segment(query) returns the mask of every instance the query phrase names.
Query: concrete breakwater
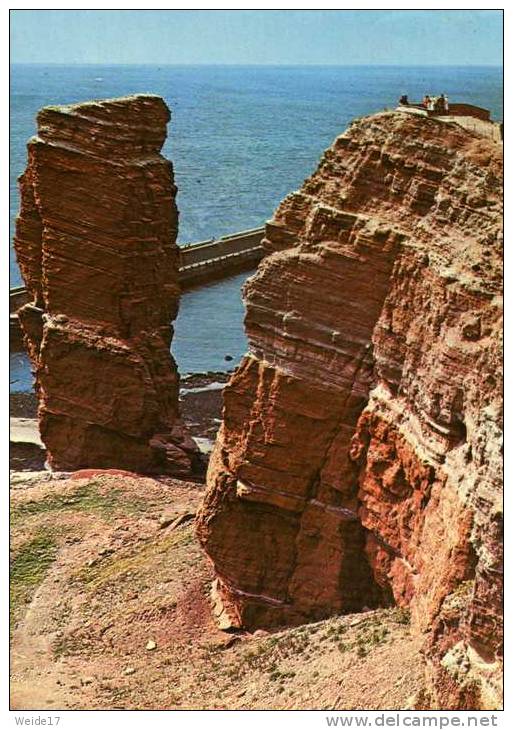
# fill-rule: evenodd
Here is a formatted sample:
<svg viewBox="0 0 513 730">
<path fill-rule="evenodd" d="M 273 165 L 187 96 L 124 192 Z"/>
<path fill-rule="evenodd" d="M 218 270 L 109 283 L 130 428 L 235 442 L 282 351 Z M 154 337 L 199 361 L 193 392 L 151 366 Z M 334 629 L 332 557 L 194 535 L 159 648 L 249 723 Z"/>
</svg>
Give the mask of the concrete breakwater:
<svg viewBox="0 0 513 730">
<path fill-rule="evenodd" d="M 257 264 L 263 256 L 262 240 L 264 235 L 264 226 L 228 235 L 215 240 L 200 242 L 181 247 L 180 252 L 180 258 L 179 277 L 182 288 L 187 288 L 251 268 Z"/>
<path fill-rule="evenodd" d="M 263 256 L 263 250 L 261 242 L 264 235 L 264 226 L 224 236 L 218 239 L 198 242 L 185 245 L 180 248 L 180 257 L 179 278 L 183 291 L 242 271 L 248 270 L 256 266 Z M 17 314 L 17 310 L 28 301 L 28 295 L 24 286 L 10 288 L 10 341 L 12 347 L 22 347 L 22 339 Z"/>
</svg>

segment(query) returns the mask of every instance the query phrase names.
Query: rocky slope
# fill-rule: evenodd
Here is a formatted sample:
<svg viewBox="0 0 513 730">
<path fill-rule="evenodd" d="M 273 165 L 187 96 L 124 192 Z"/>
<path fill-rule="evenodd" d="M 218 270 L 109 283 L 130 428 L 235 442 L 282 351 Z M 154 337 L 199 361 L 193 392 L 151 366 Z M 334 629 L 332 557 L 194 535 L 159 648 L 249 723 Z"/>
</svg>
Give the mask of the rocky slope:
<svg viewBox="0 0 513 730">
<path fill-rule="evenodd" d="M 230 634 L 219 630 L 210 612 L 209 593 L 212 571 L 194 536 L 192 519 L 204 490 L 200 485 L 168 477 L 150 478 L 113 470 L 82 470 L 63 480 L 44 473 L 13 474 L 11 494 L 11 710 L 144 709 L 396 709 L 409 707 L 412 695 L 424 686 L 417 638 L 410 635 L 406 611 L 395 608 L 334 617 L 318 623 L 278 631 Z"/>
<path fill-rule="evenodd" d="M 20 179 L 21 203 L 14 242 L 20 270 L 33 301 L 18 311 L 27 347 L 35 370 L 41 434 L 48 451 L 49 462 L 55 469 L 74 469 L 84 466 L 113 466 L 142 471 L 189 473 L 195 452 L 194 443 L 184 434 L 178 414 L 178 374 L 169 350 L 179 298 L 176 237 L 178 221 L 172 165 L 160 155 L 170 113 L 161 97 L 143 95 L 68 106 L 44 108 L 38 115 L 38 134 L 28 142 L 28 167 Z"/>
<path fill-rule="evenodd" d="M 502 146 L 448 123 L 396 113 L 383 113 L 354 122 L 324 155 L 317 171 L 300 190 L 286 198 L 267 227 L 264 244 L 268 254 L 245 290 L 250 351 L 225 390 L 223 423 L 209 468 L 208 490 L 198 521 L 198 535 L 215 568 L 214 600 L 221 625 L 255 627 L 312 621 L 332 614 L 392 603 L 411 608 L 414 631 L 423 635 L 428 687 L 426 707 L 495 707 L 500 704 L 501 548 L 501 222 Z"/>
</svg>

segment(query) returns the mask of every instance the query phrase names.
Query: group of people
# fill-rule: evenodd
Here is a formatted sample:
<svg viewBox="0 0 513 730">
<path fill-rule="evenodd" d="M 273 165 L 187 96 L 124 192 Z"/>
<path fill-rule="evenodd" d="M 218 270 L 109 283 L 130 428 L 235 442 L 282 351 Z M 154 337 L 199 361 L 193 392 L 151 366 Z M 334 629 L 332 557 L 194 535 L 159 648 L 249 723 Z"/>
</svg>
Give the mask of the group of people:
<svg viewBox="0 0 513 730">
<path fill-rule="evenodd" d="M 422 105 L 427 111 L 431 111 L 439 113 L 447 113 L 449 110 L 449 102 L 447 97 L 444 93 L 437 97 L 426 94 L 423 99 Z M 399 101 L 400 105 L 409 105 L 408 96 L 406 95 L 402 95 Z"/>
<path fill-rule="evenodd" d="M 449 112 L 449 104 L 447 96 L 444 94 L 442 94 L 438 97 L 430 96 L 426 94 L 423 99 L 422 104 L 428 111 L 434 111 L 440 113 Z"/>
</svg>

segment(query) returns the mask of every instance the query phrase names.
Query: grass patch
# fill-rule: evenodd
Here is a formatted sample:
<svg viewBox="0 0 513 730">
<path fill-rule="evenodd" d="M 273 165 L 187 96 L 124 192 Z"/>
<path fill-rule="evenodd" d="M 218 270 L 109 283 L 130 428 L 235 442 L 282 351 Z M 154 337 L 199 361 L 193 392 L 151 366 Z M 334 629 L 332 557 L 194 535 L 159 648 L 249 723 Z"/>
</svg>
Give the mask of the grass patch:
<svg viewBox="0 0 513 730">
<path fill-rule="evenodd" d="M 249 672 L 268 673 L 270 681 L 283 681 L 293 676 L 292 672 L 285 672 L 280 669 L 280 663 L 286 659 L 305 653 L 311 639 L 305 629 L 301 628 L 292 630 L 288 633 L 273 637 L 261 642 L 238 657 L 237 661 L 230 665 L 225 673 L 232 680 L 240 679 Z"/>
<path fill-rule="evenodd" d="M 126 576 L 144 572 L 149 567 L 154 575 L 160 568 L 159 556 L 164 558 L 169 569 L 169 551 L 184 547 L 192 543 L 194 539 L 192 529 L 177 529 L 163 539 L 159 540 L 152 539 L 143 545 L 132 546 L 135 554 L 123 554 L 115 553 L 80 569 L 76 576 L 81 581 L 92 591 L 97 591 L 113 583 L 117 580 Z"/>
<path fill-rule="evenodd" d="M 48 570 L 54 561 L 57 553 L 58 546 L 52 534 L 42 530 L 29 541 L 23 544 L 11 560 L 10 571 L 10 625 L 12 630 L 21 616 L 24 606 L 30 603 L 35 592 L 43 580 Z"/>
<path fill-rule="evenodd" d="M 361 614 L 362 620 L 354 626 L 349 626 L 337 620 L 331 622 L 325 627 L 325 631 L 319 635 L 319 641 L 332 641 L 341 653 L 356 652 L 357 657 L 363 657 L 370 653 L 373 649 L 386 643 L 390 640 L 391 636 L 390 624 L 409 624 L 409 612 L 405 609 L 392 608 L 368 614 Z"/>
<path fill-rule="evenodd" d="M 404 625 L 410 625 L 410 613 L 409 609 L 405 608 L 395 608 L 392 615 L 396 623 Z"/>
<path fill-rule="evenodd" d="M 126 492 L 120 489 L 111 489 L 103 494 L 99 492 L 97 483 L 93 481 L 78 488 L 75 492 L 67 494 L 50 494 L 38 501 L 30 501 L 14 506 L 11 511 L 11 520 L 15 523 L 33 515 L 37 515 L 59 511 L 88 512 L 96 513 L 107 518 L 118 508 L 122 508 L 125 513 L 134 513 L 142 511 L 149 506 L 147 501 L 127 498 Z"/>
</svg>

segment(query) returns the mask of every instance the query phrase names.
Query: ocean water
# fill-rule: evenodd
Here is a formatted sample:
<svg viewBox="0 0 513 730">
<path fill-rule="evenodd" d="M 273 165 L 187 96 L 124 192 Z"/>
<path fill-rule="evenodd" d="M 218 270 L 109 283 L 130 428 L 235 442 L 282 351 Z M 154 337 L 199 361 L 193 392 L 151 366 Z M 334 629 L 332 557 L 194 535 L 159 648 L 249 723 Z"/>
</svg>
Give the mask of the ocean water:
<svg viewBox="0 0 513 730">
<path fill-rule="evenodd" d="M 172 344 L 172 351 L 181 373 L 232 370 L 246 351 L 246 338 L 242 326 L 244 310 L 240 293 L 240 289 L 249 274 L 241 273 L 187 292 L 182 295 L 180 315 L 175 324 L 175 333 Z M 27 355 L 23 352 L 10 352 L 10 392 L 26 392 L 32 390 L 32 377 L 30 365 Z M 227 361 L 227 356 L 233 359 Z"/>
<path fill-rule="evenodd" d="M 285 195 L 301 186 L 304 179 L 315 170 L 321 154 L 354 118 L 395 106 L 400 94 L 407 93 L 411 99 L 419 99 L 426 93 L 446 93 L 451 101 L 465 101 L 491 109 L 494 119 L 502 120 L 502 68 L 496 67 L 383 67 L 105 66 L 13 65 L 11 69 L 10 202 L 10 228 L 12 237 L 18 204 L 17 178 L 26 165 L 26 140 L 35 133 L 35 115 L 42 106 L 139 93 L 155 93 L 164 97 L 173 114 L 163 152 L 174 164 L 180 214 L 179 244 L 201 240 L 262 225 Z M 181 372 L 229 369 L 235 364 L 224 360 L 225 353 L 239 359 L 246 345 L 242 327 L 243 310 L 239 292 L 243 275 L 187 293 L 182 300 L 173 348 Z M 22 283 L 11 247 L 10 269 L 12 286 Z"/>
</svg>

